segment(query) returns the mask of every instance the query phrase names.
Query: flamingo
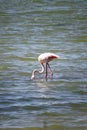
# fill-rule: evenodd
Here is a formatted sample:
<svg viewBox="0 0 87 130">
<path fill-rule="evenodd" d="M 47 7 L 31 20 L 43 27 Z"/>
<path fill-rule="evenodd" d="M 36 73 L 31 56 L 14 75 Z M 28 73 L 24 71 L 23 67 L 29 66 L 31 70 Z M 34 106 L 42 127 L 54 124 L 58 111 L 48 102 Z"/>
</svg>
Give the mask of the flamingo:
<svg viewBox="0 0 87 130">
<path fill-rule="evenodd" d="M 47 68 L 49 68 L 51 77 L 53 77 L 53 72 L 48 62 L 52 61 L 53 59 L 60 58 L 59 56 L 53 53 L 47 52 L 49 53 L 44 53 L 40 55 L 39 54 L 38 60 L 40 64 L 42 69 L 40 70 L 42 71 L 40 71 L 36 69 L 33 70 L 31 78 L 32 79 L 36 78 L 35 77 L 35 73 L 37 72 L 41 74 L 43 73 L 45 69 L 44 64 L 45 62 L 46 64 L 46 77 L 45 75 L 46 79 L 48 75 Z"/>
</svg>

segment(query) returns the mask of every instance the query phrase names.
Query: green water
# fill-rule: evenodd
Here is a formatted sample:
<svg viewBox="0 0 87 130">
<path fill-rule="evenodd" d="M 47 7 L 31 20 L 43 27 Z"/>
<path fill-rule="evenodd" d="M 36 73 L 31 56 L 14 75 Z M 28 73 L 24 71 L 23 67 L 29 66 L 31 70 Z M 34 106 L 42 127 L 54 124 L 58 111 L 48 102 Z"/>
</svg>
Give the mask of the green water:
<svg viewBox="0 0 87 130">
<path fill-rule="evenodd" d="M 73 0 L 71 1 L 65 0 L 11 0 L 0 0 L 0 130 L 6 129 L 7 130 L 87 130 L 87 0 Z M 35 80 L 31 80 L 31 76 L 33 69 L 41 69 L 39 64 L 37 60 L 38 56 L 45 52 L 51 52 L 57 54 L 62 58 L 49 62 L 53 70 L 54 74 L 51 80 L 49 75 L 46 82 L 45 75 L 45 71 L 42 75 L 36 74 L 35 76 Z"/>
</svg>

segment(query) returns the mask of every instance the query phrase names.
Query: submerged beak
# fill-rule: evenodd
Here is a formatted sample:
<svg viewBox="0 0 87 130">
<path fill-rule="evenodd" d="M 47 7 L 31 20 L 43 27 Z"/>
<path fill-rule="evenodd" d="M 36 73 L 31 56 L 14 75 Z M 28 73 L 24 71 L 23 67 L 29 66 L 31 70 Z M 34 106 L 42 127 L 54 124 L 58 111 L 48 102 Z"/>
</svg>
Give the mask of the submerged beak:
<svg viewBox="0 0 87 130">
<path fill-rule="evenodd" d="M 31 76 L 32 81 L 34 79 L 36 78 L 33 76 Z"/>
</svg>

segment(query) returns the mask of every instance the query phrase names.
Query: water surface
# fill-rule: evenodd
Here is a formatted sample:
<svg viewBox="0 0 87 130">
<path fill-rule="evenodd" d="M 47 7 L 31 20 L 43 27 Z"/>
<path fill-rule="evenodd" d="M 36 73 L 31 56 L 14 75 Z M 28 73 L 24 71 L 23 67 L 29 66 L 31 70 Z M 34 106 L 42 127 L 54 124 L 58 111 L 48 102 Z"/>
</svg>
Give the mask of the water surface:
<svg viewBox="0 0 87 130">
<path fill-rule="evenodd" d="M 86 0 L 77 0 L 69 1 L 57 0 L 53 1 L 49 0 L 32 0 L 28 1 L 26 0 L 22 1 L 18 0 L 12 1 L 14 0 L 0 0 L 0 129 L 20 129 L 35 129 L 54 130 L 87 130 L 87 4 Z M 53 79 L 50 79 L 50 74 L 48 77 L 47 82 L 45 78 L 45 73 L 41 75 L 37 74 L 35 80 L 31 80 L 31 75 L 34 68 L 41 69 L 39 64 L 37 58 L 40 54 L 45 52 L 52 52 L 60 56 L 61 58 L 50 63 L 54 73 Z"/>
</svg>

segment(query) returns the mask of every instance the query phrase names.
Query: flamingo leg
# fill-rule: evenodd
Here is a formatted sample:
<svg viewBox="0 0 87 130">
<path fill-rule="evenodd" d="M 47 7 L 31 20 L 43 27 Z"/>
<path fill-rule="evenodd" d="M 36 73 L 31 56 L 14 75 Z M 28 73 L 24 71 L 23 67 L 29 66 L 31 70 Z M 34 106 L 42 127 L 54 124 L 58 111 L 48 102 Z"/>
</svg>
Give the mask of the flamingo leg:
<svg viewBox="0 0 87 130">
<path fill-rule="evenodd" d="M 48 74 L 47 67 L 48 65 L 46 61 L 46 74 L 45 78 L 47 79 Z"/>
<path fill-rule="evenodd" d="M 51 78 L 53 77 L 53 72 L 49 64 L 47 63 L 48 68 L 49 66 Z"/>
</svg>

